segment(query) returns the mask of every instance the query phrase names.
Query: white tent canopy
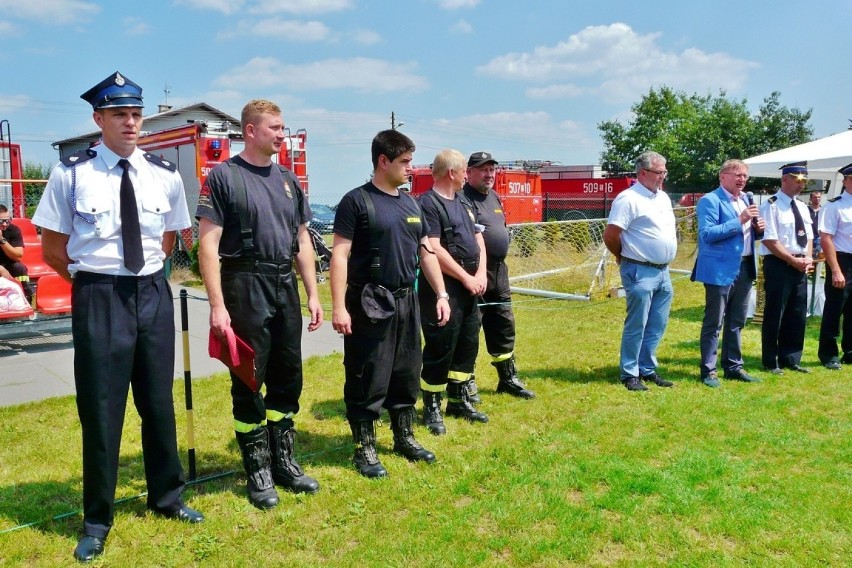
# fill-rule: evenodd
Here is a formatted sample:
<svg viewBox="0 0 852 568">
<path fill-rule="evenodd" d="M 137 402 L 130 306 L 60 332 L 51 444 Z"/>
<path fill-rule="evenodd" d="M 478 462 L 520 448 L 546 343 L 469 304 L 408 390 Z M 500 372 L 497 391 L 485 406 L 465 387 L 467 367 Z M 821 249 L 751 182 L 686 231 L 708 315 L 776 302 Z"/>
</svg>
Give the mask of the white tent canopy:
<svg viewBox="0 0 852 568">
<path fill-rule="evenodd" d="M 805 143 L 746 159 L 745 161 L 749 166 L 749 175 L 753 177 L 762 177 L 781 178 L 780 168 L 789 163 L 806 160 L 808 164 L 809 178 L 841 182 L 841 177 L 837 172 L 841 167 L 852 163 L 852 129 L 843 132 Z M 833 183 L 831 187 L 838 187 L 840 183 Z"/>
</svg>

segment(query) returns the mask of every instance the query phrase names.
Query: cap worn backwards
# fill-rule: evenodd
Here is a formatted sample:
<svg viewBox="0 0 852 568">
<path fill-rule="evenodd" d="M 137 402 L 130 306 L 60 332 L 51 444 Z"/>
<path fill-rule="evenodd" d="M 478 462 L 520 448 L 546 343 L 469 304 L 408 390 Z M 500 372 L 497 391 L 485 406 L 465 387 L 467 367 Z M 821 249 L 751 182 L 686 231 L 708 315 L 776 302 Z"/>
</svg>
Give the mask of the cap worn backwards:
<svg viewBox="0 0 852 568">
<path fill-rule="evenodd" d="M 142 99 L 142 88 L 138 85 L 118 72 L 111 75 L 84 93 L 80 97 L 92 105 L 94 110 L 111 107 L 144 107 Z"/>
<path fill-rule="evenodd" d="M 477 167 L 491 163 L 492 164 L 498 164 L 498 161 L 494 159 L 490 153 L 486 152 L 477 152 L 470 155 L 467 165 L 469 167 Z"/>
</svg>

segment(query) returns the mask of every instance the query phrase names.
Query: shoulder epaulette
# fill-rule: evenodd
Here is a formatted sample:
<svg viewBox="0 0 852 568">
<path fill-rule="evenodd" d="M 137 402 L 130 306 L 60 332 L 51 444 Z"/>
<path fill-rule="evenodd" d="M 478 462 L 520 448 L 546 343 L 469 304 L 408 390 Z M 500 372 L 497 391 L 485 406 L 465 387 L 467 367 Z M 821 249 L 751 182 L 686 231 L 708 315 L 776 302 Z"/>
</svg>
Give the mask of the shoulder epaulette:
<svg viewBox="0 0 852 568">
<path fill-rule="evenodd" d="M 170 161 L 164 159 L 151 153 L 145 153 L 144 158 L 153 164 L 164 168 L 172 172 L 176 171 L 176 164 Z"/>
<path fill-rule="evenodd" d="M 775 203 L 775 202 L 777 199 L 777 195 L 774 195 L 767 200 L 770 203 Z"/>
<path fill-rule="evenodd" d="M 842 195 L 841 195 L 836 196 L 836 197 L 828 199 L 828 202 L 835 202 L 841 199 L 842 197 Z"/>
<path fill-rule="evenodd" d="M 77 164 L 82 163 L 96 157 L 98 153 L 93 149 L 90 148 L 85 150 L 81 150 L 61 159 L 61 163 L 67 167 L 71 167 Z"/>
</svg>

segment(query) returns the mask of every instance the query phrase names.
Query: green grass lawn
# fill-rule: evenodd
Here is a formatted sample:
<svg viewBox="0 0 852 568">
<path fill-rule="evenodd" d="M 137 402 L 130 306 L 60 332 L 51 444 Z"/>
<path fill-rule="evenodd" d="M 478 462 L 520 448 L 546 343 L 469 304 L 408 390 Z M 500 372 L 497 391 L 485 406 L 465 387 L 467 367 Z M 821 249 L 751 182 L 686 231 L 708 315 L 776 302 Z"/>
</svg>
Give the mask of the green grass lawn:
<svg viewBox="0 0 852 568">
<path fill-rule="evenodd" d="M 343 413 L 341 355 L 308 360 L 302 409 L 297 419 L 299 457 L 307 472 L 321 482 L 322 490 L 312 497 L 282 493 L 281 505 L 268 513 L 253 508 L 244 497 L 244 479 L 232 431 L 228 379 L 222 375 L 194 380 L 196 450 L 200 477 L 213 477 L 188 488 L 187 502 L 208 515 L 203 525 L 191 526 L 150 516 L 138 495 L 145 491 L 137 416 L 131 404 L 124 431 L 115 525 L 98 565 L 146 566 L 847 566 L 852 555 L 852 407 L 849 368 L 834 373 L 819 366 L 815 355 L 819 320 L 810 321 L 804 361 L 814 372 L 777 377 L 759 370 L 760 336 L 755 325 L 743 332 L 747 370 L 764 379 L 758 385 L 724 381 L 721 389 L 707 389 L 698 380 L 698 344 L 703 288 L 679 277 L 669 326 L 660 349 L 661 374 L 677 383 L 674 388 L 631 394 L 617 382 L 617 359 L 624 308 L 623 299 L 586 303 L 552 301 L 516 296 L 518 364 L 537 398 L 528 402 L 495 394 L 496 374 L 482 355 L 476 373 L 490 423 L 473 425 L 448 418 L 448 436 L 434 438 L 421 426 L 417 437 L 439 457 L 435 465 L 412 464 L 390 453 L 392 441 L 387 419 L 379 427 L 380 458 L 391 474 L 386 480 L 364 480 L 350 464 L 352 444 Z M 0 409 L 3 443 L 0 466 L 0 564 L 28 566 L 70 565 L 81 525 L 80 433 L 73 396 Z M 180 444 L 186 446 L 182 381 L 175 388 Z"/>
</svg>

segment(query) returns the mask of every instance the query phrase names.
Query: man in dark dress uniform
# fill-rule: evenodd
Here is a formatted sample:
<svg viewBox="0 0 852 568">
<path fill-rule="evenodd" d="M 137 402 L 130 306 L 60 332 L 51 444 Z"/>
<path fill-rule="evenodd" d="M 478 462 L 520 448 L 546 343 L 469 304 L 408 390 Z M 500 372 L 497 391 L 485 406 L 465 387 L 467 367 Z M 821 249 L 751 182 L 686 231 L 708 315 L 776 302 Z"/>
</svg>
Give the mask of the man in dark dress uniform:
<svg viewBox="0 0 852 568">
<path fill-rule="evenodd" d="M 506 258 L 509 248 L 509 235 L 501 201 L 494 189 L 497 162 L 489 152 L 477 152 L 468 157 L 468 179 L 463 189 L 465 197 L 471 201 L 477 224 L 482 225 L 487 261 L 487 287 L 482 296 L 481 315 L 482 326 L 487 348 L 498 374 L 497 392 L 509 394 L 521 398 L 534 398 L 534 393 L 525 386 L 518 376 L 515 360 L 515 324 Z M 475 380 L 468 383 L 474 402 L 479 401 Z"/>
<path fill-rule="evenodd" d="M 93 119 L 103 133 L 100 146 L 65 157 L 53 170 L 32 222 L 41 227 L 44 259 L 59 275 L 72 282 L 72 324 L 76 397 L 83 438 L 83 491 L 84 535 L 73 553 L 77 560 L 86 562 L 103 553 L 105 540 L 112 526 L 121 436 L 128 391 L 132 385 L 135 404 L 141 419 L 143 457 L 148 491 L 147 506 L 156 513 L 190 523 L 203 522 L 203 515 L 186 506 L 181 497 L 186 483 L 177 450 L 173 397 L 175 324 L 172 292 L 164 276 L 163 263 L 174 247 L 176 231 L 190 226 L 183 185 L 174 165 L 136 147 L 142 122 L 142 88 L 117 72 L 80 96 L 94 107 Z"/>
</svg>

